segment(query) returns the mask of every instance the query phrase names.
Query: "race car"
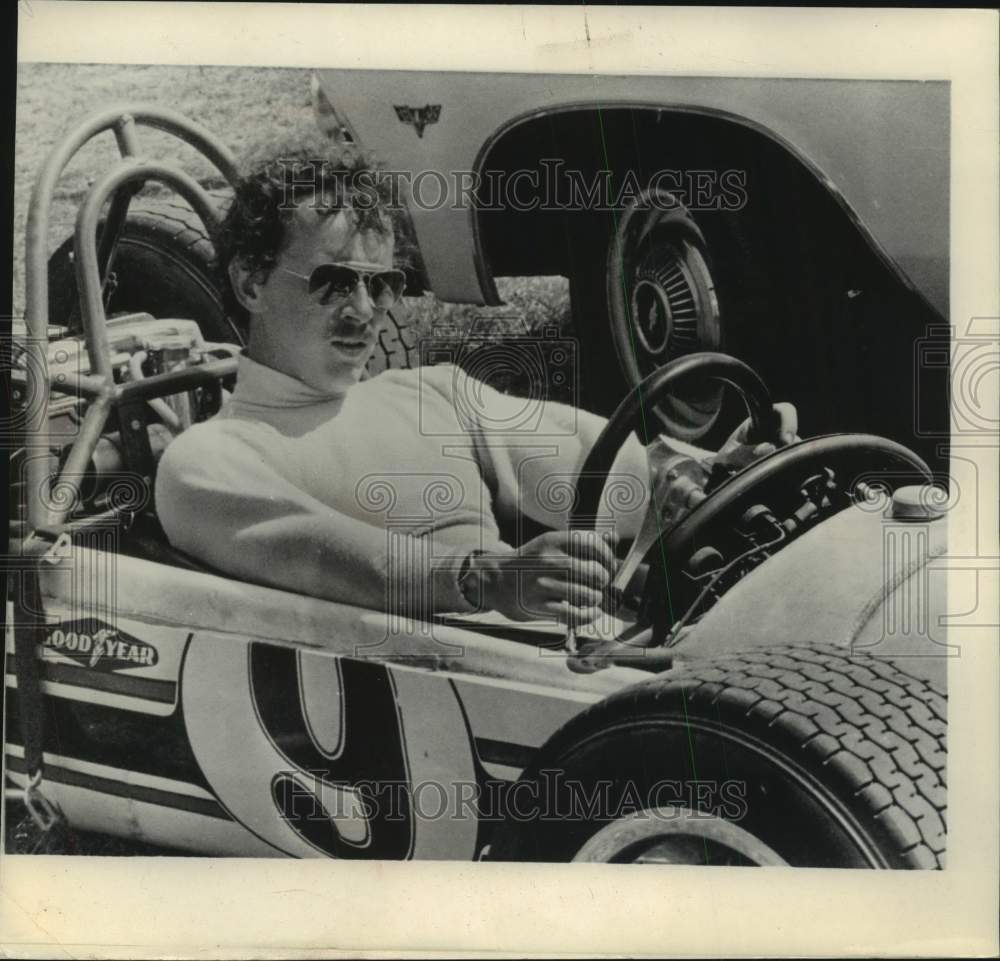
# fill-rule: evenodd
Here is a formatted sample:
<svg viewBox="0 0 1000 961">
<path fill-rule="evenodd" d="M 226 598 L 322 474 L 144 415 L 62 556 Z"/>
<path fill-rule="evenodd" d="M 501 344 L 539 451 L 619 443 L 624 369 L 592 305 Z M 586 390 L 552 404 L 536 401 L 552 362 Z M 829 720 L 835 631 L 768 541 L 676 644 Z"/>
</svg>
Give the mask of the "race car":
<svg viewBox="0 0 1000 961">
<path fill-rule="evenodd" d="M 111 106 L 82 121 L 52 152 L 32 195 L 27 242 L 27 328 L 12 357 L 17 442 L 8 602 L 5 776 L 40 825 L 111 834 L 199 854 L 394 859 L 592 860 L 635 863 L 900 867 L 942 867 L 946 848 L 946 640 L 941 636 L 942 578 L 931 576 L 945 548 L 947 500 L 925 460 L 896 440 L 868 433 L 824 434 L 790 445 L 676 503 L 654 504 L 624 556 L 603 617 L 592 629 L 568 632 L 557 624 L 511 622 L 491 613 L 414 618 L 322 600 L 232 579 L 174 550 L 158 525 L 152 493 L 158 456 L 179 432 L 216 412 L 235 373 L 238 330 L 174 308 L 186 298 L 214 311 L 219 295 L 202 263 L 175 259 L 195 278 L 165 311 L 163 275 L 135 273 L 142 257 L 171 250 L 141 244 L 141 230 L 163 233 L 166 217 L 129 220 L 136 185 L 158 180 L 183 199 L 175 235 L 194 230 L 188 251 L 205 242 L 219 216 L 213 194 L 173 163 L 143 158 L 137 128 L 145 124 L 174 133 L 213 160 L 225 182 L 237 177 L 233 156 L 207 130 L 166 108 L 137 104 Z M 699 409 L 705 417 L 687 425 L 700 437 L 725 413 L 717 391 L 726 384 L 745 407 L 756 435 L 767 437 L 771 394 L 751 365 L 717 349 L 692 349 L 662 358 L 622 390 L 605 430 L 574 483 L 573 524 L 594 526 L 617 449 L 654 409 L 671 424 Z M 85 142 L 112 130 L 123 159 L 96 181 L 82 203 L 72 244 L 47 259 L 48 212 L 59 174 Z M 125 301 L 148 286 L 145 310 Z M 420 239 L 424 263 L 433 275 L 433 257 Z"/>
</svg>

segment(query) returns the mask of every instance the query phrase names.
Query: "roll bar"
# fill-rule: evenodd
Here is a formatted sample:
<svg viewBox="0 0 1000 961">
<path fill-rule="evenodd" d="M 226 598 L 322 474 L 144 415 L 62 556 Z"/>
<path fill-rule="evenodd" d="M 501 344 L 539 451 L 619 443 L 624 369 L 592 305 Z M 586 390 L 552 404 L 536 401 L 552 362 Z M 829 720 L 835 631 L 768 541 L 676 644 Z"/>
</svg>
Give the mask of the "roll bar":
<svg viewBox="0 0 1000 961">
<path fill-rule="evenodd" d="M 79 479 L 90 458 L 113 407 L 125 394 L 125 386 L 114 385 L 103 300 L 102 265 L 107 266 L 133 194 L 145 181 L 154 180 L 167 184 L 188 201 L 210 230 L 219 221 L 206 190 L 176 164 L 142 159 L 136 129 L 138 124 L 160 129 L 191 145 L 210 161 L 230 184 L 235 184 L 238 174 L 234 155 L 211 132 L 172 109 L 149 104 L 119 104 L 94 113 L 67 134 L 51 152 L 36 181 L 29 206 L 26 234 L 26 396 L 34 408 L 28 412 L 24 444 L 28 451 L 49 452 L 47 351 L 49 318 L 48 257 L 49 218 L 55 187 L 64 169 L 79 150 L 98 134 L 110 129 L 115 136 L 121 159 L 90 188 L 79 209 L 74 235 L 75 267 L 81 311 L 91 374 L 77 379 L 80 392 L 91 399 L 79 434 L 59 475 L 59 505 L 53 506 L 47 457 L 27 458 L 28 530 L 50 530 L 63 526 L 79 494 Z M 111 197 L 110 209 L 99 244 L 96 238 L 100 210 Z M 222 361 L 226 373 L 236 362 Z"/>
</svg>

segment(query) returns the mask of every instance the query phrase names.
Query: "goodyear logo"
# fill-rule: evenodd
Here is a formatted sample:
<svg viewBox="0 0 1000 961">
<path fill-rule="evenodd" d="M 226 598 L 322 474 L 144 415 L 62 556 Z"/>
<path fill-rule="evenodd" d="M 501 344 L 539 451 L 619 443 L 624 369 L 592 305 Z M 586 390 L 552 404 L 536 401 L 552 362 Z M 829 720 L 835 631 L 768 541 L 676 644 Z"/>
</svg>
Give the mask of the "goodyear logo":
<svg viewBox="0 0 1000 961">
<path fill-rule="evenodd" d="M 110 671 L 127 668 L 155 666 L 158 660 L 157 649 L 150 644 L 94 619 L 84 621 L 64 622 L 47 629 L 44 645 L 45 650 L 57 652 L 91 668 L 104 671 Z"/>
</svg>

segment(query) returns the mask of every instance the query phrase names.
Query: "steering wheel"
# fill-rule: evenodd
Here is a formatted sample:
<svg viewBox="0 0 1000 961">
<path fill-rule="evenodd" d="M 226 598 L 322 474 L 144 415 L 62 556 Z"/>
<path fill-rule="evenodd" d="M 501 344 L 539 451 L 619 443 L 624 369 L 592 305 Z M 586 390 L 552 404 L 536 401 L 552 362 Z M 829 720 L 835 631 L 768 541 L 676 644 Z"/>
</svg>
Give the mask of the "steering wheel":
<svg viewBox="0 0 1000 961">
<path fill-rule="evenodd" d="M 663 521 L 652 496 L 640 529 L 611 587 L 619 593 L 657 543 L 661 543 L 666 578 L 680 573 L 694 552 L 728 536 L 752 508 L 797 498 L 801 502 L 807 487 L 817 484 L 842 495 L 841 509 L 850 505 L 850 493 L 861 479 L 884 485 L 931 482 L 932 474 L 922 459 L 899 443 L 870 434 L 837 434 L 813 438 L 780 448 L 729 477 L 667 531 L 660 531 Z M 578 476 L 570 527 L 593 528 L 608 476 L 618 451 L 634 431 L 647 447 L 656 437 L 645 430 L 646 411 L 656 405 L 670 390 L 693 377 L 710 378 L 734 386 L 742 396 L 750 415 L 749 443 L 775 442 L 778 423 L 766 385 L 749 366 L 731 356 L 715 352 L 699 352 L 672 361 L 650 374 L 623 399 L 594 444 Z M 647 583 L 647 599 L 653 601 L 654 621 L 662 622 L 663 602 L 656 600 L 654 585 Z"/>
</svg>

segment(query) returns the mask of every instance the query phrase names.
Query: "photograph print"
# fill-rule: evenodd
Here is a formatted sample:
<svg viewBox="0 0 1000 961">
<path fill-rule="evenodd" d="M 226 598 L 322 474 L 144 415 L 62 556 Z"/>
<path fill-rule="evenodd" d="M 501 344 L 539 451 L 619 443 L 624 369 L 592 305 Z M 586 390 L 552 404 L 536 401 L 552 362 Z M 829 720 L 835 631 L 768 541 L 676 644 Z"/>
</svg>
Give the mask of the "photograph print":
<svg viewBox="0 0 1000 961">
<path fill-rule="evenodd" d="M 955 429 L 949 300 L 950 82 L 25 63 L 18 65 L 13 330 L 5 348 L 12 404 L 3 439 L 10 458 L 4 779 L 8 853 L 944 869 L 946 861 L 947 666 L 943 564 L 953 494 L 948 460 L 951 431 L 996 423 L 970 394 Z"/>
</svg>

